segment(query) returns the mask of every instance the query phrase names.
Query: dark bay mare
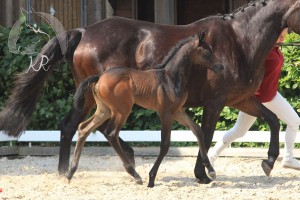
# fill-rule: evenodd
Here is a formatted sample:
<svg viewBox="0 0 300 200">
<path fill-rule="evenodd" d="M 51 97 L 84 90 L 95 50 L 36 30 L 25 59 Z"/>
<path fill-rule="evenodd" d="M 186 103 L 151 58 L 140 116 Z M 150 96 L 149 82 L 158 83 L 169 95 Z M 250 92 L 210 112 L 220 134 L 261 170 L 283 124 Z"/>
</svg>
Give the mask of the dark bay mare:
<svg viewBox="0 0 300 200">
<path fill-rule="evenodd" d="M 206 149 L 210 147 L 215 127 L 222 109 L 226 105 L 262 119 L 269 124 L 271 132 L 270 143 L 267 160 L 263 160 L 262 165 L 264 172 L 269 175 L 279 154 L 279 122 L 277 117 L 260 103 L 253 95 L 262 80 L 263 72 L 263 62 L 267 54 L 274 45 L 282 30 L 289 26 L 295 33 L 300 33 L 300 25 L 299 0 L 260 0 L 246 5 L 230 15 L 208 17 L 187 25 L 179 26 L 162 25 L 141 21 L 132 20 L 118 17 L 110 18 L 84 28 L 68 31 L 49 41 L 39 54 L 34 63 L 40 63 L 43 54 L 49 58 L 46 68 L 51 65 L 48 71 L 42 70 L 37 71 L 30 69 L 21 73 L 16 81 L 12 94 L 7 104 L 0 114 L 0 129 L 4 130 L 8 135 L 18 136 L 26 129 L 40 96 L 43 85 L 49 75 L 64 56 L 69 62 L 76 85 L 89 76 L 103 72 L 112 66 L 121 66 L 134 68 L 142 70 L 148 69 L 158 64 L 167 53 L 179 40 L 195 34 L 205 29 L 207 34 L 206 42 L 211 45 L 216 56 L 224 67 L 222 73 L 217 75 L 211 71 L 199 66 L 193 66 L 191 76 L 188 82 L 188 98 L 185 104 L 186 107 L 194 107 L 203 106 L 202 127 L 204 133 Z M 87 91 L 83 112 L 73 108 L 62 122 L 59 164 L 58 168 L 60 175 L 68 171 L 71 141 L 79 124 L 95 105 L 91 91 Z M 199 181 L 207 180 L 204 167 L 201 162 L 197 160 L 194 172 Z M 134 154 L 133 149 L 120 139 L 121 144 L 129 159 L 134 163 Z M 62 38 L 67 44 L 67 55 L 62 55 L 59 43 Z M 106 126 L 102 125 L 98 130 L 103 131 Z"/>
<path fill-rule="evenodd" d="M 67 176 L 68 180 L 70 181 L 78 167 L 79 159 L 85 142 L 90 133 L 105 122 L 106 120 L 110 119 L 104 133 L 115 150 L 121 159 L 126 170 L 135 180 L 138 184 L 142 184 L 142 179 L 136 171 L 132 162 L 128 159 L 119 142 L 119 132 L 126 121 L 135 103 L 147 109 L 155 110 L 158 114 L 161 122 L 161 147 L 159 155 L 149 174 L 149 180 L 148 187 L 153 187 L 156 175 L 159 167 L 170 146 L 170 141 L 172 124 L 174 120 L 191 129 L 198 141 L 201 158 L 199 158 L 207 168 L 210 176 L 215 178 L 215 172 L 208 159 L 204 141 L 204 136 L 201 128 L 188 116 L 183 107 L 188 96 L 186 86 L 192 70 L 192 66 L 196 64 L 208 68 L 219 74 L 224 67 L 218 61 L 209 45 L 204 42 L 205 31 L 198 35 L 182 40 L 173 48 L 170 51 L 161 64 L 153 69 L 143 71 L 131 68 L 119 67 L 110 68 L 101 75 L 97 75 L 91 76 L 83 81 L 78 88 L 74 98 L 74 103 L 76 108 L 83 109 L 85 93 L 90 84 L 92 89 L 97 108 L 93 116 L 79 124 L 78 133 L 78 138 L 71 167 Z"/>
</svg>

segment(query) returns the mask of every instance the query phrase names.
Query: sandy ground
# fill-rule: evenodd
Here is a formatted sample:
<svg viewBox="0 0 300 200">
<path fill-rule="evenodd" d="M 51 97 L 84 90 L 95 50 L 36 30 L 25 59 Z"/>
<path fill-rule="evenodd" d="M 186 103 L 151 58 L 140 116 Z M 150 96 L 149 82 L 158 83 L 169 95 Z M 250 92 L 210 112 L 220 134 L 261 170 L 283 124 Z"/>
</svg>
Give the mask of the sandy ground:
<svg viewBox="0 0 300 200">
<path fill-rule="evenodd" d="M 198 184 L 193 174 L 193 169 L 196 157 L 166 157 L 160 167 L 154 189 L 147 188 L 148 173 L 154 162 L 155 158 L 136 157 L 137 170 L 143 179 L 144 185 L 136 185 L 133 179 L 124 171 L 121 163 L 118 157 L 98 156 L 83 156 L 80 161 L 79 168 L 69 185 L 64 178 L 57 175 L 57 167 L 58 157 L 28 157 L 21 159 L 16 159 L 0 158 L 0 199 L 34 199 L 63 199 L 65 200 L 84 199 L 153 199 L 157 200 L 174 199 L 278 199 L 299 199 L 300 189 L 300 171 L 282 168 L 278 160 L 270 177 L 265 176 L 260 166 L 261 158 L 256 158 L 222 157 L 215 164 L 215 169 L 217 172 L 217 179 L 208 185 Z"/>
</svg>

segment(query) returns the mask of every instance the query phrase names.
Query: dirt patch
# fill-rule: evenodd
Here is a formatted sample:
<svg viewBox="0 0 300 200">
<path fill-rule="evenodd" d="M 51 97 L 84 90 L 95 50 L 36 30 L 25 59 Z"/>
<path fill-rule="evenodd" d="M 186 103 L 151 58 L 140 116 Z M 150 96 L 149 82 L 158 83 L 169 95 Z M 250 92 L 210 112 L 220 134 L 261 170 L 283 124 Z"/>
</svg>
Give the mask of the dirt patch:
<svg viewBox="0 0 300 200">
<path fill-rule="evenodd" d="M 134 181 L 124 170 L 119 158 L 114 156 L 82 156 L 80 161 L 78 170 L 75 174 L 70 184 L 68 184 L 65 178 L 58 176 L 57 169 L 58 157 L 28 157 L 21 159 L 14 159 L 0 158 L 0 192 L 0 199 L 62 199 L 66 200 L 83 199 L 156 199 L 173 199 L 267 199 L 299 199 L 300 187 L 300 171 L 282 168 L 279 161 L 277 161 L 270 177 L 265 176 L 260 166 L 262 160 L 257 158 L 222 157 L 216 163 L 215 169 L 217 173 L 217 179 L 209 184 L 206 185 L 198 184 L 194 177 L 193 170 L 196 159 L 195 157 L 166 157 L 160 167 L 155 184 L 154 189 L 147 188 L 148 174 L 156 158 L 136 157 L 137 172 L 143 177 L 144 185 L 136 185 Z"/>
</svg>

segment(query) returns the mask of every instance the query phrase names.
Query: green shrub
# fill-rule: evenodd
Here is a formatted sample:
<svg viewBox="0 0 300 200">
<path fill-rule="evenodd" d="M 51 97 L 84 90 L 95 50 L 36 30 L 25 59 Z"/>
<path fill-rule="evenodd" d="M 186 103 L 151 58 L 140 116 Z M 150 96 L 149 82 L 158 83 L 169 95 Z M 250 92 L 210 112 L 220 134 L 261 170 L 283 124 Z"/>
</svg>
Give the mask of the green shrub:
<svg viewBox="0 0 300 200">
<path fill-rule="evenodd" d="M 30 130 L 52 130 L 59 129 L 60 122 L 70 109 L 72 104 L 73 96 L 75 89 L 71 72 L 67 64 L 65 64 L 54 71 L 54 73 L 49 78 L 44 88 L 42 96 L 33 115 L 32 120 L 28 128 Z M 31 60 L 30 56 L 34 59 L 38 53 L 27 55 L 15 54 L 10 52 L 8 48 L 8 41 L 10 29 L 0 27 L 0 101 L 0 111 L 6 102 L 13 86 L 14 76 L 18 73 L 28 68 Z M 37 52 L 45 45 L 49 38 L 46 36 L 41 34 L 37 34 L 24 25 L 21 28 L 20 37 L 17 44 L 21 50 L 31 44 L 39 42 L 35 51 Z M 52 38 L 55 34 L 52 28 L 46 25 L 42 25 L 38 28 L 45 32 Z"/>
</svg>

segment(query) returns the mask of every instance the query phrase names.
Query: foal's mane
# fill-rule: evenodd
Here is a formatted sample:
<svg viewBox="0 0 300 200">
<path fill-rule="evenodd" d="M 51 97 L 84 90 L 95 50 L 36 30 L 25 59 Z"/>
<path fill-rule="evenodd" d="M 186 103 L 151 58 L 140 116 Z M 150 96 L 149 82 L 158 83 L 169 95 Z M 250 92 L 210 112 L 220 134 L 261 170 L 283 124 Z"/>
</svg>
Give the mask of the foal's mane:
<svg viewBox="0 0 300 200">
<path fill-rule="evenodd" d="M 161 69 L 165 67 L 168 63 L 175 55 L 179 49 L 181 49 L 182 46 L 194 39 L 194 36 L 190 36 L 186 38 L 181 40 L 173 47 L 171 49 L 168 53 L 163 59 L 162 62 L 154 67 L 156 69 Z"/>
</svg>

